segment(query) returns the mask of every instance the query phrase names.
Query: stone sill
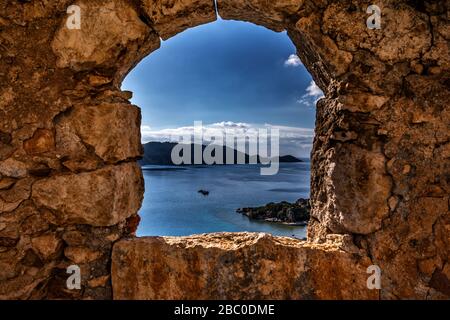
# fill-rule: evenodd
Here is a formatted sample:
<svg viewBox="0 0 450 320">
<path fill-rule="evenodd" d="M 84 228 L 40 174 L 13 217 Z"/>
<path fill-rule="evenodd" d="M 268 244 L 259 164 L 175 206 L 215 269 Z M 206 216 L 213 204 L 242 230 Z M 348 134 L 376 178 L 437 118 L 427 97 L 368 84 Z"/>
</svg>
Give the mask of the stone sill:
<svg viewBox="0 0 450 320">
<path fill-rule="evenodd" d="M 113 299 L 185 299 L 189 300 L 202 299 L 353 299 L 378 299 L 378 290 L 368 290 L 366 286 L 367 275 L 366 270 L 371 263 L 367 257 L 355 252 L 347 252 L 342 249 L 342 242 L 337 241 L 319 244 L 283 237 L 276 237 L 262 233 L 214 233 L 182 237 L 149 237 L 128 239 L 117 242 L 113 248 L 112 271 Z"/>
</svg>

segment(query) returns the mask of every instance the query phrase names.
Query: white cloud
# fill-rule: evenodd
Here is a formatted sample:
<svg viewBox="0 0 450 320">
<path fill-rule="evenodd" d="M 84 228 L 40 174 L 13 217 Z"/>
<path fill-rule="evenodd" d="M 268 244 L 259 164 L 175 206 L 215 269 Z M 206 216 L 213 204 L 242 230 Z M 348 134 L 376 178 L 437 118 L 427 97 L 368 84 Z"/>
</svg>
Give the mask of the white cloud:
<svg viewBox="0 0 450 320">
<path fill-rule="evenodd" d="M 320 99 L 324 97 L 323 91 L 318 87 L 316 83 L 312 80 L 309 85 L 306 89 L 306 94 L 303 95 L 297 102 L 301 104 L 303 104 L 307 106 L 314 106 L 317 102 Z"/>
<path fill-rule="evenodd" d="M 225 128 L 249 128 L 250 126 L 249 124 L 245 123 L 237 123 L 230 121 L 222 121 L 222 122 L 211 124 L 210 127 Z"/>
<path fill-rule="evenodd" d="M 260 124 L 238 123 L 227 121 L 210 124 L 203 124 L 203 136 L 224 136 L 226 129 L 232 129 L 235 136 L 238 141 L 242 141 L 247 136 L 257 134 L 259 129 L 268 129 L 269 135 L 272 129 L 278 129 L 280 136 L 280 155 L 289 154 L 300 157 L 309 157 L 312 146 L 314 131 L 313 129 L 297 127 L 284 126 L 269 124 Z M 180 141 L 180 137 L 185 136 L 193 137 L 194 133 L 194 126 L 186 126 L 182 127 L 157 130 L 152 130 L 148 125 L 142 125 L 141 130 L 143 143 L 154 141 L 164 142 L 167 141 L 176 142 Z M 204 144 L 209 142 L 204 139 Z"/>
<path fill-rule="evenodd" d="M 297 67 L 301 65 L 302 65 L 302 63 L 298 56 L 295 54 L 291 54 L 288 58 L 284 63 L 285 66 L 290 67 Z"/>
<path fill-rule="evenodd" d="M 312 80 L 306 90 L 307 92 L 307 96 L 318 97 L 323 97 L 323 93 L 322 91 L 313 80 Z"/>
<path fill-rule="evenodd" d="M 152 131 L 151 127 L 147 125 L 142 125 L 141 128 L 141 134 L 144 135 L 151 133 Z"/>
</svg>

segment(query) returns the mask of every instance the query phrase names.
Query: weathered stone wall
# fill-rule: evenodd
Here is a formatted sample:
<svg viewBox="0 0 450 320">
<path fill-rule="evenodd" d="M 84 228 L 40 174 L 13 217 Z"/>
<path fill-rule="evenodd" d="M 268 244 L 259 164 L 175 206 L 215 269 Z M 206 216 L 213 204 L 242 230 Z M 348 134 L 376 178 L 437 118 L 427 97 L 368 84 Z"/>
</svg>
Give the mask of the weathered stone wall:
<svg viewBox="0 0 450 320">
<path fill-rule="evenodd" d="M 343 1 L 328 5 L 313 25 L 307 22 L 312 16 L 300 19 L 290 33 L 301 51 L 301 40 L 311 43 L 310 49 L 322 55 L 322 61 L 331 62 L 331 66 L 327 68 L 336 82 L 327 87 L 327 98 L 318 104 L 316 135 L 312 157 L 312 202 L 314 222 L 309 228 L 309 240 L 321 242 L 330 233 L 343 233 L 352 235 L 356 245 L 366 250 L 368 255 L 383 271 L 381 298 L 448 298 L 450 293 L 449 241 L 450 237 L 449 194 L 450 163 L 448 151 L 450 147 L 450 99 L 449 2 L 379 1 L 382 12 L 382 30 L 367 30 L 362 22 L 366 15 L 357 4 Z M 314 38 L 318 33 L 310 32 L 308 28 L 321 25 L 322 41 Z"/>
<path fill-rule="evenodd" d="M 307 244 L 254 236 L 210 236 L 182 239 L 131 239 L 139 220 L 137 213 L 143 194 L 142 175 L 135 161 L 140 155 L 140 110 L 128 102 L 132 93 L 120 91 L 120 83 L 132 67 L 159 46 L 160 38 L 166 39 L 192 26 L 212 21 L 216 18 L 213 0 L 42 0 L 20 1 L 4 0 L 0 7 L 0 298 L 111 298 L 111 262 L 115 276 L 115 297 L 174 298 L 174 285 L 190 298 L 220 297 L 329 298 L 374 297 L 360 288 L 360 271 L 368 264 L 378 264 L 383 272 L 381 298 L 450 298 L 449 236 L 450 152 L 450 96 L 449 1 L 376 1 L 382 10 L 382 29 L 368 30 L 366 8 L 372 1 L 252 0 L 218 0 L 217 7 L 222 18 L 250 21 L 278 31 L 286 30 L 298 49 L 298 54 L 326 95 L 317 105 L 316 135 L 312 157 L 312 222 L 309 227 Z M 246 262 L 264 261 L 272 265 L 276 254 L 280 257 L 272 270 L 281 277 L 280 269 L 298 263 L 294 279 L 283 277 L 286 290 L 268 287 L 263 278 L 270 268 L 262 263 L 250 270 Z M 82 268 L 82 290 L 67 290 L 65 269 L 73 263 Z M 67 6 L 78 4 L 82 10 L 82 30 L 70 30 L 65 27 Z M 177 275 L 198 280 L 195 293 L 176 282 L 173 275 L 164 276 L 164 270 L 171 270 Z M 223 271 L 230 276 L 217 287 L 206 288 L 201 285 Z M 319 274 L 329 275 L 338 271 L 345 287 L 317 278 Z M 186 263 L 205 265 L 205 273 L 195 276 L 182 267 Z M 160 279 L 146 267 L 146 258 L 163 269 Z M 237 267 L 218 264 L 224 257 L 229 257 Z M 245 282 L 253 271 L 259 282 Z M 123 283 L 120 279 L 137 279 L 144 283 Z M 169 286 L 156 293 L 154 287 L 162 283 Z M 322 261 L 339 261 L 338 267 Z M 338 249 L 343 238 L 347 249 Z M 356 294 L 348 295 L 353 282 Z M 297 278 L 298 287 L 290 283 Z"/>
<path fill-rule="evenodd" d="M 315 244 L 287 238 L 273 237 L 267 234 L 249 233 L 213 233 L 213 234 L 184 237 L 151 237 L 121 241 L 114 246 L 113 255 L 112 272 L 114 299 L 235 299 L 239 300 L 254 299 L 378 299 L 378 291 L 367 289 L 367 268 L 371 263 L 370 259 L 362 252 L 341 237 L 324 244 Z"/>
<path fill-rule="evenodd" d="M 134 232 L 137 224 L 137 214 L 143 195 L 143 182 L 141 172 L 135 160 L 141 155 L 140 132 L 140 109 L 129 104 L 130 92 L 120 92 L 118 85 L 128 70 L 143 57 L 159 46 L 159 38 L 151 28 L 139 18 L 135 5 L 126 1 L 78 1 L 82 9 L 82 30 L 65 29 L 66 9 L 73 1 L 2 1 L 0 5 L 0 212 L 0 298 L 111 298 L 110 266 L 112 245 L 115 241 Z M 73 263 L 81 267 L 82 290 L 66 290 L 66 268 Z"/>
</svg>

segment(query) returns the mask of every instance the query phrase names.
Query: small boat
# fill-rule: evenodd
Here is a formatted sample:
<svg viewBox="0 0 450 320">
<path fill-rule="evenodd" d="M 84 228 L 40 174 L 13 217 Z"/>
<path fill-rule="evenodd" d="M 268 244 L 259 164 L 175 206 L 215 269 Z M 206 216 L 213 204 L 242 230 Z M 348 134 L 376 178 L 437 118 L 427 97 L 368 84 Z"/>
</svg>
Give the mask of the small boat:
<svg viewBox="0 0 450 320">
<path fill-rule="evenodd" d="M 201 190 L 198 191 L 198 193 L 202 194 L 204 196 L 208 196 L 209 195 L 209 191 L 201 189 Z"/>
</svg>

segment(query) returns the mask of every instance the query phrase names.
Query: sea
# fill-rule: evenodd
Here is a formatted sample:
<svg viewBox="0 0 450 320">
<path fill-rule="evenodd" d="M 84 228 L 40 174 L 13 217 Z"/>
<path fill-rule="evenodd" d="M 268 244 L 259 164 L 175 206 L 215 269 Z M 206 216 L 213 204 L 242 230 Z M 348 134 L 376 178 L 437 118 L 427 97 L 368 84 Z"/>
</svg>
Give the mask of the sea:
<svg viewBox="0 0 450 320">
<path fill-rule="evenodd" d="M 183 236 L 197 234 L 217 232 L 263 232 L 281 236 L 293 237 L 302 239 L 306 237 L 306 227 L 300 226 L 292 226 L 276 223 L 252 220 L 245 216 L 236 212 L 237 208 L 261 206 L 271 202 L 279 202 L 284 201 L 293 202 L 300 198 L 309 198 L 310 188 L 310 161 L 303 158 L 304 162 L 292 163 L 280 163 L 280 168 L 278 174 L 270 176 L 260 175 L 260 164 L 196 166 L 161 166 L 151 165 L 142 167 L 145 181 L 145 194 L 143 204 L 140 211 L 141 221 L 137 231 L 137 236 Z M 200 194 L 199 190 L 210 191 L 208 196 Z"/>
</svg>

